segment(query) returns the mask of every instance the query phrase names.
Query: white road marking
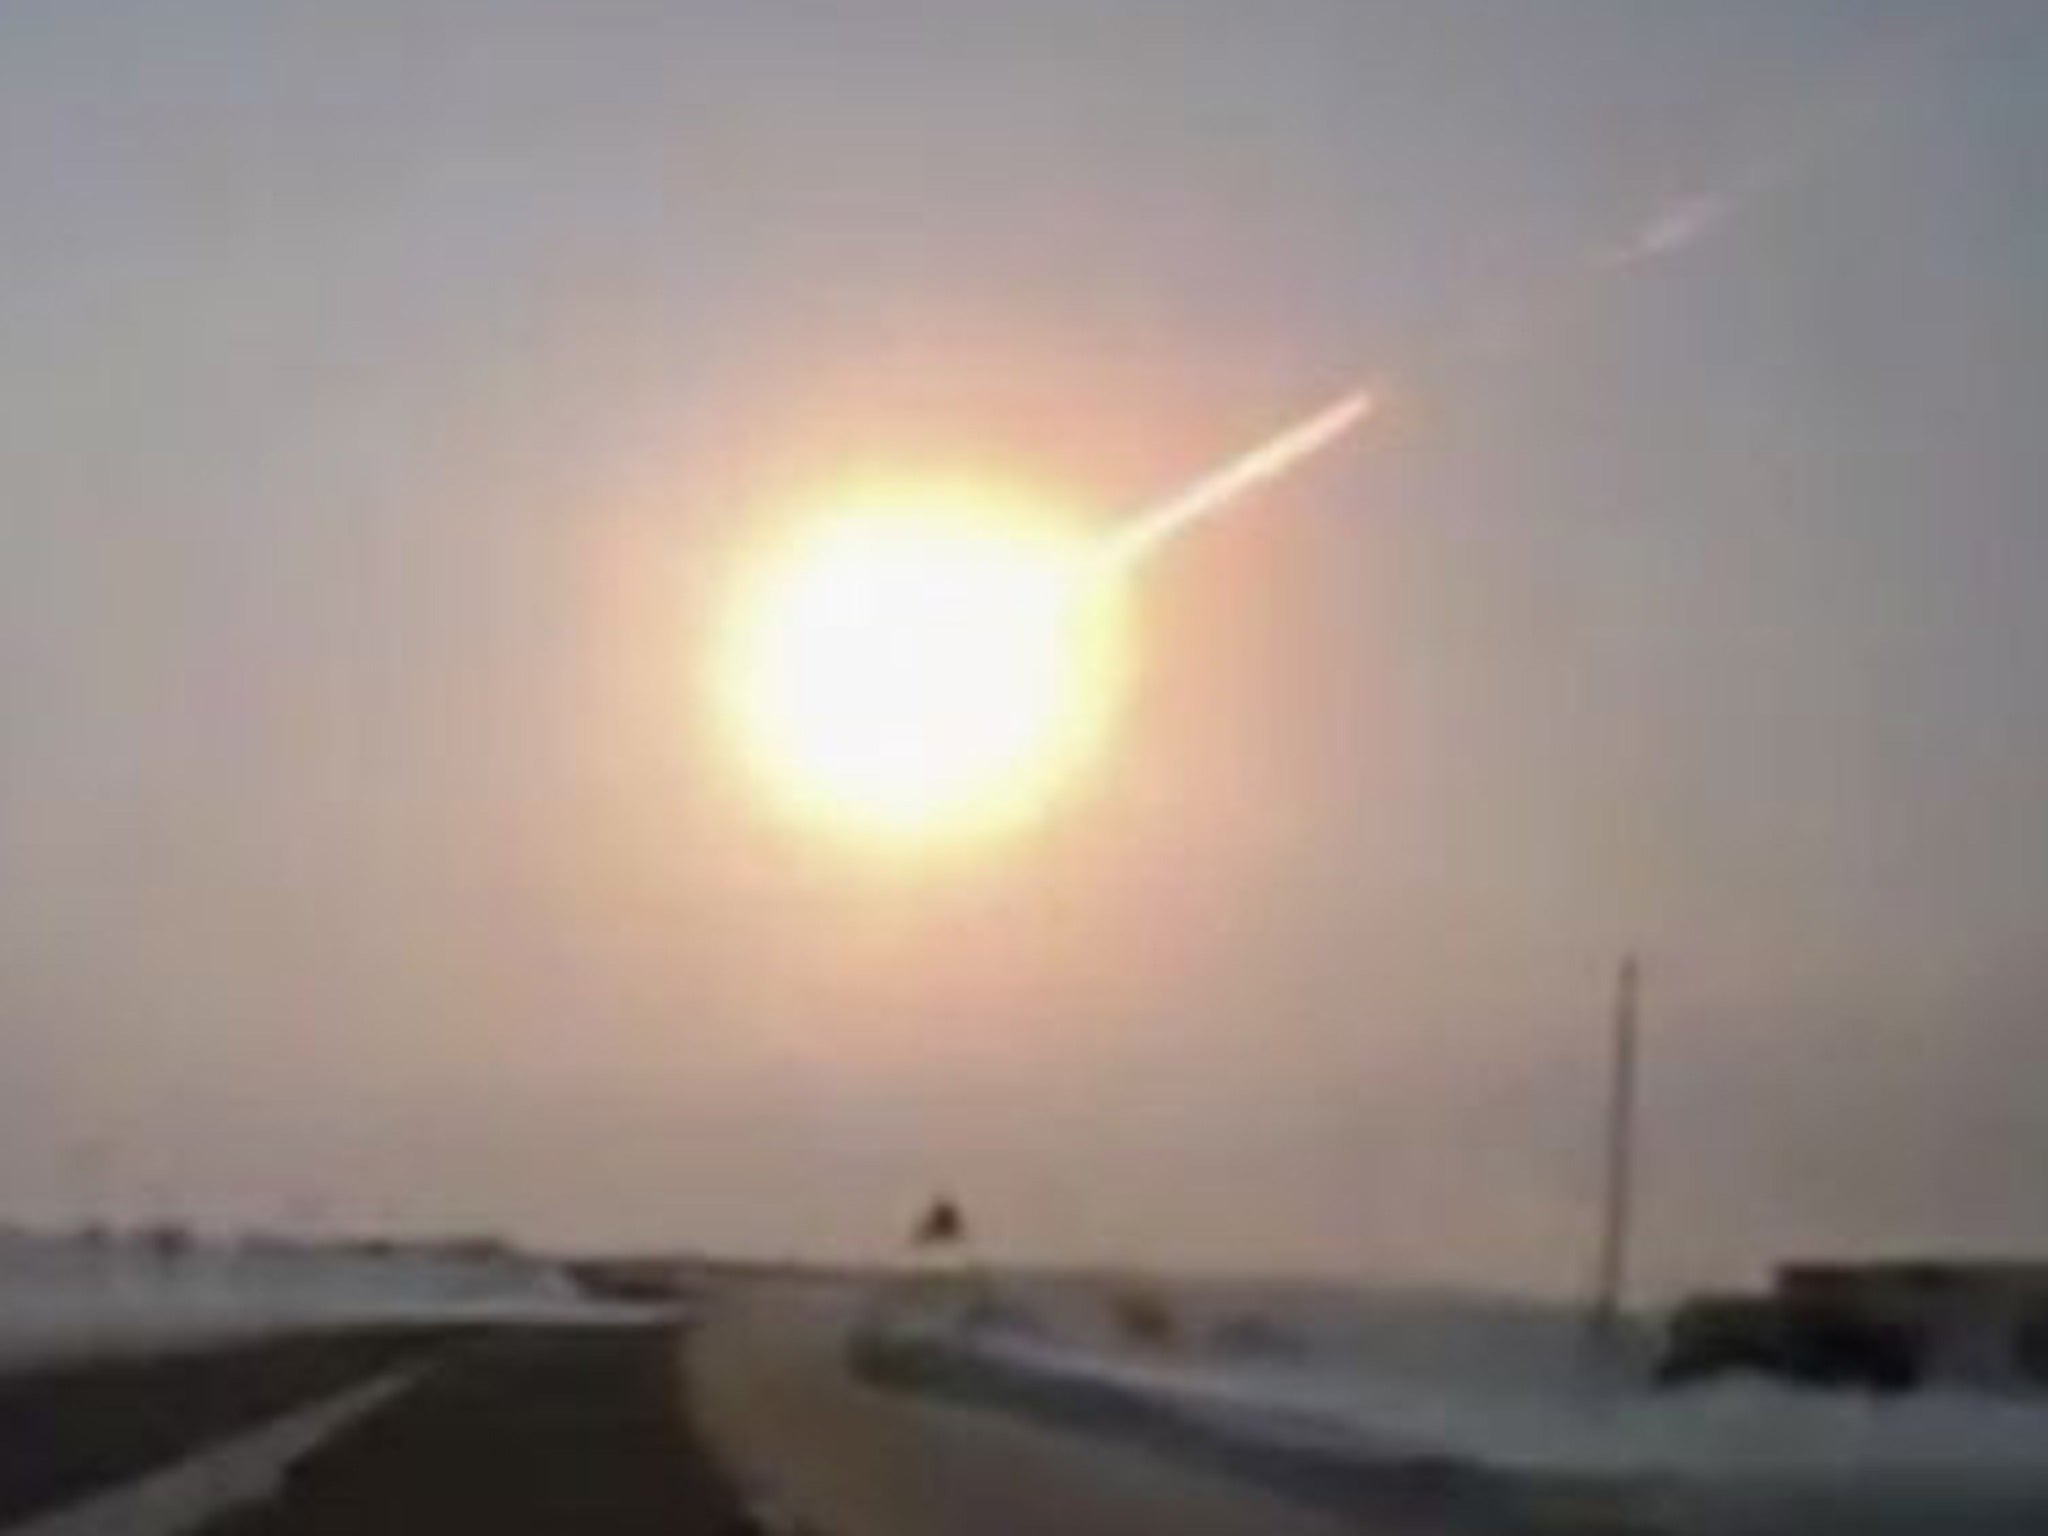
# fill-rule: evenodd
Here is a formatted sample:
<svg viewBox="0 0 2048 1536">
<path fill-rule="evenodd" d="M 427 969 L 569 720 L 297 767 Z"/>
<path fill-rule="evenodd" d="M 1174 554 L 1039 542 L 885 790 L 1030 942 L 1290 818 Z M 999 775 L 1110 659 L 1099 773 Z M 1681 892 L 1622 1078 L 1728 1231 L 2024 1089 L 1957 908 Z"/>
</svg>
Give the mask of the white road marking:
<svg viewBox="0 0 2048 1536">
<path fill-rule="evenodd" d="M 172 1464 L 127 1483 L 8 1527 L 0 1536 L 174 1536 L 276 1493 L 291 1465 L 412 1387 L 425 1368 L 398 1368 L 208 1446 Z"/>
</svg>

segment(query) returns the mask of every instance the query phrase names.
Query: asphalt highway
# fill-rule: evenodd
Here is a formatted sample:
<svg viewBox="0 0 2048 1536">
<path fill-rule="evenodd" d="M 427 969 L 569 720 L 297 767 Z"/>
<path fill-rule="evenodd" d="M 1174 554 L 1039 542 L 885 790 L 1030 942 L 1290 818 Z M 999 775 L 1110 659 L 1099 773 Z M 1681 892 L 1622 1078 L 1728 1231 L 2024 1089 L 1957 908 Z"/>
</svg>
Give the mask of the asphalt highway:
<svg viewBox="0 0 2048 1536">
<path fill-rule="evenodd" d="M 1144 1536 L 1326 1536 L 1360 1527 L 1282 1498 L 1268 1489 L 1085 1433 L 870 1385 L 849 1372 L 845 1345 L 855 1306 L 831 1291 L 763 1293 L 732 1305 L 704 1331 L 688 1362 L 693 1401 L 713 1447 L 756 1504 L 791 1529 L 841 1536 Z M 1373 1536 L 1408 1536 L 1376 1521 Z"/>
<path fill-rule="evenodd" d="M 770 1285 L 726 1297 L 699 1322 L 333 1335 L 0 1379 L 0 1536 L 769 1536 L 1330 1536 L 1345 1529 L 1380 1536 L 1441 1536 L 1448 1528 L 1407 1510 L 1334 1508 L 1288 1495 L 1284 1486 L 1070 1424 L 873 1381 L 852 1368 L 846 1344 L 860 1302 L 845 1290 Z"/>
</svg>

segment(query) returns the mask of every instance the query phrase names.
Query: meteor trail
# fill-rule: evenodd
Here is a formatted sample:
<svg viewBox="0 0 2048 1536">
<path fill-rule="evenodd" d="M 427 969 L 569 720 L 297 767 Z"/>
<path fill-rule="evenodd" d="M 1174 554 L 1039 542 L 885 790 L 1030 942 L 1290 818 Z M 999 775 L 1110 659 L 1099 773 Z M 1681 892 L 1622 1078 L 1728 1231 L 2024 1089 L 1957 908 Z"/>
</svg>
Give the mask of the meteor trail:
<svg viewBox="0 0 2048 1536">
<path fill-rule="evenodd" d="M 1104 552 L 1107 564 L 1118 570 L 1133 564 L 1193 523 L 1222 512 L 1252 490 L 1278 478 L 1368 420 L 1379 408 L 1378 396 L 1370 389 L 1358 389 L 1344 396 L 1211 473 L 1168 500 L 1144 512 L 1110 539 Z"/>
<path fill-rule="evenodd" d="M 1674 254 L 1712 234 L 1718 224 L 1734 212 L 1739 203 L 1731 194 L 1703 194 L 1684 198 L 1662 209 L 1624 242 L 1600 254 L 1597 265 L 1606 271 Z"/>
<path fill-rule="evenodd" d="M 1413 384 L 1414 364 L 1440 366 L 1472 353 L 1492 354 L 1573 315 L 1634 270 L 1663 262 L 1717 236 L 1755 204 L 1804 173 L 1827 150 L 1854 131 L 1868 127 L 1876 111 L 1896 98 L 1899 80 L 1887 80 L 1924 53 L 1924 38 L 1908 38 L 1906 48 L 1875 57 L 1877 79 L 1850 79 L 1854 90 L 1831 92 L 1794 132 L 1778 135 L 1774 152 L 1653 210 L 1619 240 L 1579 251 L 1562 267 L 1458 324 L 1428 352 L 1395 375 Z M 1119 575 L 1195 523 L 1231 509 L 1245 496 L 1287 473 L 1378 413 L 1382 391 L 1369 385 L 1352 391 L 1132 519 L 1105 540 L 1101 553 L 1104 573 Z"/>
</svg>

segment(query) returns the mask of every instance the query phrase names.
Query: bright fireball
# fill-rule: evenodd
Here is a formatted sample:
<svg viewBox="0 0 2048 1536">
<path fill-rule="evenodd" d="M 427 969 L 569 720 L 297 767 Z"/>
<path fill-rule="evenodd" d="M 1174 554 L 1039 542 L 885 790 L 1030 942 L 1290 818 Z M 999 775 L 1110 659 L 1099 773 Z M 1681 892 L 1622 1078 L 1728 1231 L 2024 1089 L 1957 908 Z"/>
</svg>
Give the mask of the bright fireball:
<svg viewBox="0 0 2048 1536">
<path fill-rule="evenodd" d="M 1119 590 L 1096 545 L 1042 511 L 979 493 L 909 492 L 864 499 L 821 515 L 766 557 L 734 607 L 719 654 L 719 688 L 748 757 L 785 805 L 855 835 L 912 840 L 1005 827 L 1037 810 L 1099 739 L 1111 713 L 1126 661 Z"/>
</svg>

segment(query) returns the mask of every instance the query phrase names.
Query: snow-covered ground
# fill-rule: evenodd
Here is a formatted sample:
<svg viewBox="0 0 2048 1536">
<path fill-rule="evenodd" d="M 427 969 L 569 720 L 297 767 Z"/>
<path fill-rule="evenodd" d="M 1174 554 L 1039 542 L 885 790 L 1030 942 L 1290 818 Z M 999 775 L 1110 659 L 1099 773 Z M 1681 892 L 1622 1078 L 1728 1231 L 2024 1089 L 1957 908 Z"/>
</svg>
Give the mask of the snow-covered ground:
<svg viewBox="0 0 2048 1536">
<path fill-rule="evenodd" d="M 976 1345 L 1023 1366 L 1103 1379 L 1228 1415 L 1248 1416 L 1324 1438 L 1354 1435 L 1362 1443 L 1418 1454 L 1445 1454 L 1530 1473 L 1779 1475 L 1815 1471 L 2012 1469 L 2037 1474 L 2048 1489 L 2048 1407 L 2022 1400 L 1933 1392 L 1895 1398 L 1806 1390 L 1755 1381 L 1731 1381 L 1670 1393 L 1560 1382 L 1546 1388 L 1518 1382 L 1429 1381 L 1410 1374 L 1380 1374 L 1313 1359 L 1282 1364 L 1150 1358 L 1076 1350 L 1037 1340 L 998 1337 Z"/>
<path fill-rule="evenodd" d="M 285 1240 L 153 1240 L 144 1235 L 66 1235 L 0 1230 L 0 1371 L 72 1358 L 211 1343 L 317 1328 L 385 1323 L 584 1319 L 602 1315 L 603 1309 L 583 1299 L 560 1268 L 516 1253 L 477 1248 L 385 1247 Z"/>
<path fill-rule="evenodd" d="M 1445 1459 L 1542 1486 L 1566 1483 L 1636 1490 L 1683 1530 L 2048 1530 L 2048 1400 L 1941 1391 L 1886 1398 L 1739 1379 L 1674 1392 L 1651 1389 L 1638 1368 L 1588 1372 L 1572 1314 L 1540 1304 L 1429 1292 L 1376 1293 L 1293 1287 L 1203 1286 L 1039 1278 L 999 1285 L 970 1308 L 980 1321 L 963 1322 L 962 1290 L 940 1286 L 884 1302 L 882 1331 L 932 1342 L 1013 1382 L 1109 1387 L 1243 1442 L 1374 1463 Z"/>
</svg>

